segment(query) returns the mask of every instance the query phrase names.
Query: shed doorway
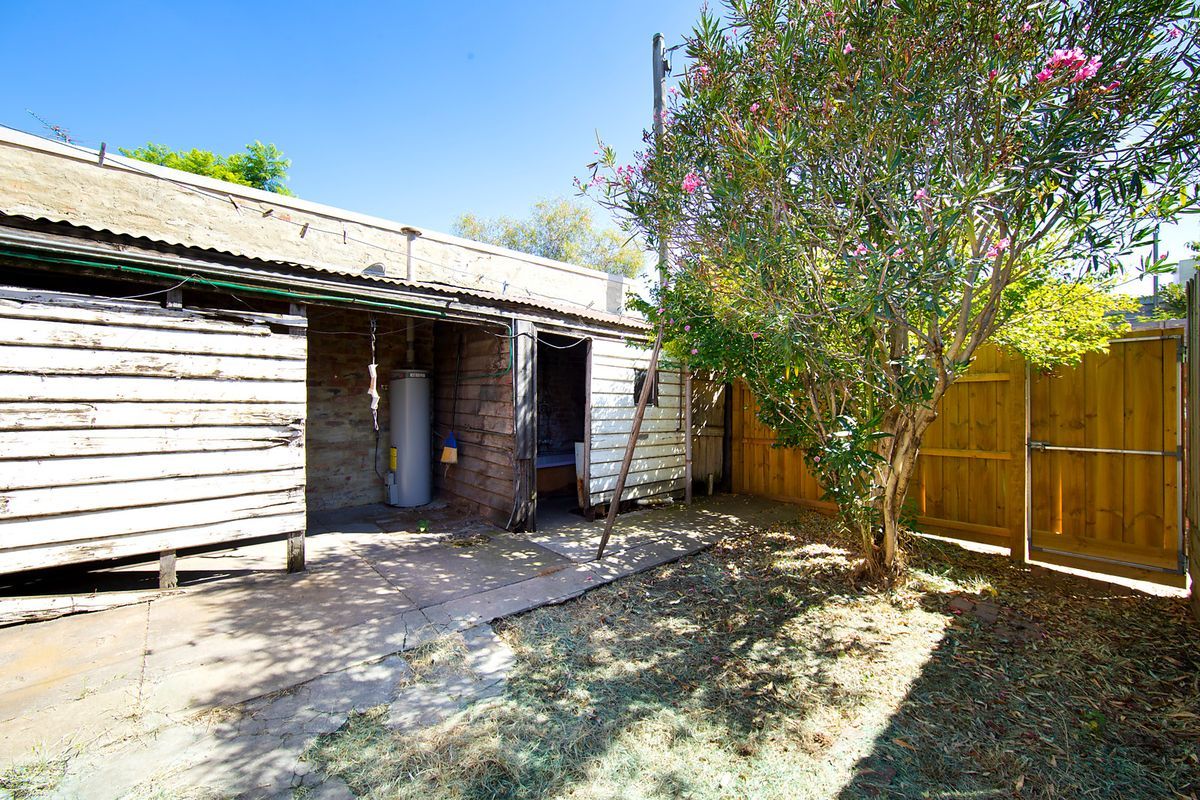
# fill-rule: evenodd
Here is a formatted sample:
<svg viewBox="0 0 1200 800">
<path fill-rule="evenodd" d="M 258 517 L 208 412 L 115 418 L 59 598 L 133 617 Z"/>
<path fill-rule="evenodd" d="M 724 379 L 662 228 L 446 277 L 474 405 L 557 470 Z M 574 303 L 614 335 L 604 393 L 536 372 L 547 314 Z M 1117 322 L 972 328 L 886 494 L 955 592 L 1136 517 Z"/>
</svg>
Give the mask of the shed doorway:
<svg viewBox="0 0 1200 800">
<path fill-rule="evenodd" d="M 560 521 L 566 521 L 583 512 L 586 500 L 585 485 L 586 481 L 588 412 L 589 402 L 588 391 L 589 339 L 539 332 L 537 343 L 536 369 L 537 423 L 536 479 L 538 528 L 545 529 Z"/>
</svg>

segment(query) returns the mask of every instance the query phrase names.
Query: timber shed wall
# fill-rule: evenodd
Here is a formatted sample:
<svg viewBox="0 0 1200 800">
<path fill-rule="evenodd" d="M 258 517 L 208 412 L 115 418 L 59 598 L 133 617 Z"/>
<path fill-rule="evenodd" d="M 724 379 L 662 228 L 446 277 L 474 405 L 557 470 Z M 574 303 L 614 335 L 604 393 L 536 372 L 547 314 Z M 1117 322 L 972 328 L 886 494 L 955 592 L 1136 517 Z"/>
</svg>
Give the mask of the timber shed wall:
<svg viewBox="0 0 1200 800">
<path fill-rule="evenodd" d="M 622 339 L 595 338 L 593 342 L 590 384 L 591 404 L 591 427 L 589 485 L 590 504 L 597 505 L 610 502 L 630 434 L 636 406 L 634 395 L 635 370 L 648 367 L 649 352 Z M 683 490 L 685 481 L 684 444 L 684 424 L 682 406 L 682 373 L 677 369 L 659 368 L 658 405 L 647 407 L 622 500 L 639 499 Z"/>
<path fill-rule="evenodd" d="M 307 464 L 307 506 L 311 512 L 385 502 L 386 490 L 380 475 L 387 473 L 390 442 L 390 422 L 388 386 L 390 372 L 405 367 L 407 317 L 376 313 L 376 334 L 375 355 L 378 365 L 379 429 L 376 433 L 370 408 L 368 366 L 371 362 L 370 313 L 342 308 L 314 307 L 309 309 Z M 430 369 L 433 365 L 433 321 L 419 318 L 414 325 L 416 369 Z"/>
<path fill-rule="evenodd" d="M 304 529 L 304 439 L 306 342 L 300 318 L 161 307 L 154 303 L 0 288 L 0 573 L 288 533 Z"/>
<path fill-rule="evenodd" d="M 471 509 L 498 525 L 506 526 L 514 506 L 514 451 L 515 443 L 513 375 L 509 367 L 509 349 L 512 344 L 501 327 L 483 328 L 478 326 L 438 322 L 434 334 L 434 480 L 436 495 Z M 450 465 L 440 464 L 441 445 L 452 430 L 458 442 L 458 463 Z"/>
</svg>

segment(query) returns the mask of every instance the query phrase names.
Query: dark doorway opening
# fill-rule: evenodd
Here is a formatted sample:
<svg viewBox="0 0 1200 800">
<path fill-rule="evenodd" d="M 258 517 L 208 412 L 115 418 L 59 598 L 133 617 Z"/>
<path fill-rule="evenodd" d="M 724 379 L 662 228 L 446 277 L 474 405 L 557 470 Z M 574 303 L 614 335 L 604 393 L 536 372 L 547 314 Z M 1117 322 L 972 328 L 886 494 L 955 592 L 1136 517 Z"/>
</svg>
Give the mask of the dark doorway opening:
<svg viewBox="0 0 1200 800">
<path fill-rule="evenodd" d="M 537 370 L 537 445 L 536 462 L 539 527 L 552 524 L 554 517 L 580 511 L 584 489 L 583 485 L 588 394 L 587 389 L 588 340 L 541 332 L 538 337 Z"/>
</svg>

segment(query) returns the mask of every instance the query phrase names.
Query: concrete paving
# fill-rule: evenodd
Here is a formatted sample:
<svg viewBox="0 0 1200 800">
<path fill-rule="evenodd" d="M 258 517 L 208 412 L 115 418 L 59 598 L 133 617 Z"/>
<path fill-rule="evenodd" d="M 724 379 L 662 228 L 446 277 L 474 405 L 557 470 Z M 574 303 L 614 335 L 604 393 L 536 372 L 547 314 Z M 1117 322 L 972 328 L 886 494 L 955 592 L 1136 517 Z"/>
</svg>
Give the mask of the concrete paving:
<svg viewBox="0 0 1200 800">
<path fill-rule="evenodd" d="M 167 595 L 149 590 L 147 602 L 0 629 L 0 769 L 36 757 L 71 759 L 58 796 L 105 799 L 146 794 L 146 786 L 204 786 L 232 796 L 271 797 L 303 785 L 307 792 L 318 788 L 296 759 L 313 736 L 337 729 L 352 710 L 388 703 L 390 725 L 417 726 L 498 688 L 512 656 L 484 625 L 492 620 L 569 599 L 606 582 L 694 553 L 734 530 L 795 515 L 793 508 L 747 498 L 719 497 L 692 506 L 633 512 L 620 518 L 605 559 L 593 560 L 603 523 L 579 521 L 532 534 L 511 534 L 468 521 L 458 527 L 439 517 L 439 528 L 423 534 L 398 530 L 403 519 L 380 507 L 323 519 L 308 538 L 308 571 L 297 576 L 265 571 L 265 545 L 181 560 L 180 573 L 200 575 L 193 585 Z M 472 677 L 439 676 L 429 685 L 401 690 L 407 650 L 444 635 L 463 635 Z M 321 786 L 321 791 L 336 797 L 345 787 Z M 204 579 L 204 569 L 226 576 L 219 580 Z"/>
</svg>

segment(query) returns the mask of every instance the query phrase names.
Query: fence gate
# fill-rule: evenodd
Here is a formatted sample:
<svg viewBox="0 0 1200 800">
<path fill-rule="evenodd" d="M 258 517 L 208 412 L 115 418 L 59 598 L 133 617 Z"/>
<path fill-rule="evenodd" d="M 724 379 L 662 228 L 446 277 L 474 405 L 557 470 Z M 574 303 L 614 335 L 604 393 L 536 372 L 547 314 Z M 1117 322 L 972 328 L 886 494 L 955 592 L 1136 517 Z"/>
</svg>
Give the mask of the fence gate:
<svg viewBox="0 0 1200 800">
<path fill-rule="evenodd" d="M 1087 355 L 1080 367 L 1028 376 L 1028 480 L 1027 529 L 1031 558 L 1077 568 L 1175 583 L 1181 581 L 1185 566 L 1183 554 L 1182 335 L 1177 329 L 1140 330 L 1111 342 L 1107 352 Z"/>
</svg>

